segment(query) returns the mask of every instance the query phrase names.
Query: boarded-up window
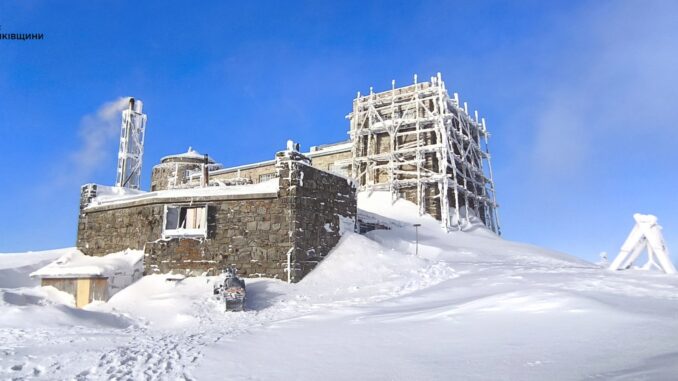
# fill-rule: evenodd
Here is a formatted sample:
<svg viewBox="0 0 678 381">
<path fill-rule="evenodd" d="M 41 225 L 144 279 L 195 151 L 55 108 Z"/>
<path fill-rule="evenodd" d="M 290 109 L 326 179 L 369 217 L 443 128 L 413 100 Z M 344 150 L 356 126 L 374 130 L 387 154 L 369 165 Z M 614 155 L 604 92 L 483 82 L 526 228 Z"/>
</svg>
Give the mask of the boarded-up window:
<svg viewBox="0 0 678 381">
<path fill-rule="evenodd" d="M 192 206 L 166 206 L 165 215 L 165 220 L 163 236 L 205 236 L 206 232 L 206 228 L 207 206 L 202 206 L 198 207 Z"/>
</svg>

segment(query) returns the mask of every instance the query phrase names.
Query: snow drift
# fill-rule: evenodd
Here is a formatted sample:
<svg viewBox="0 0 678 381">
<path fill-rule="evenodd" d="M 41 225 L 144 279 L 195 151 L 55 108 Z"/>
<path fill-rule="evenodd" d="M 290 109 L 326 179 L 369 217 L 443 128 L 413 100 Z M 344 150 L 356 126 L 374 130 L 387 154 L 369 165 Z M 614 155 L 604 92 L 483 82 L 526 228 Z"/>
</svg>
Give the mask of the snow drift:
<svg viewBox="0 0 678 381">
<path fill-rule="evenodd" d="M 477 224 L 465 232 L 443 233 L 434 219 L 417 215 L 416 206 L 401 200 L 392 205 L 388 194 L 359 195 L 359 208 L 392 230 L 375 230 L 363 236 L 348 232 L 325 260 L 298 285 L 271 279 L 248 279 L 248 305 L 244 313 L 226 313 L 212 295 L 212 277 L 177 278 L 160 275 L 147 276 L 104 303 L 90 306 L 78 316 L 42 289 L 29 285 L 1 290 L 11 294 L 0 307 L 0 376 L 9 378 L 33 376 L 51 379 L 146 379 L 209 379 L 258 380 L 292 378 L 299 380 L 327 379 L 396 380 L 488 380 L 673 379 L 678 369 L 678 321 L 678 278 L 651 273 L 614 273 L 567 255 L 501 239 Z M 420 223 L 419 256 L 415 256 L 414 223 Z"/>
</svg>

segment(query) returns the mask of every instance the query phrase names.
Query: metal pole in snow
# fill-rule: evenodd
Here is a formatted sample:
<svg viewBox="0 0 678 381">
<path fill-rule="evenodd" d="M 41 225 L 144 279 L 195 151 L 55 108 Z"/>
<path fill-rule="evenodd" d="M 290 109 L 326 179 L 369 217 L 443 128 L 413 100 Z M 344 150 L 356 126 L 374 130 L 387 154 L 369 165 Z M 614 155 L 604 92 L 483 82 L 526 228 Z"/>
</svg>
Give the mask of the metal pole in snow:
<svg viewBox="0 0 678 381">
<path fill-rule="evenodd" d="M 291 260 L 292 248 L 289 249 L 287 253 L 287 283 L 291 283 Z"/>
<path fill-rule="evenodd" d="M 415 256 L 418 256 L 418 228 L 422 225 L 420 224 L 415 224 L 413 225 L 415 228 Z"/>
</svg>

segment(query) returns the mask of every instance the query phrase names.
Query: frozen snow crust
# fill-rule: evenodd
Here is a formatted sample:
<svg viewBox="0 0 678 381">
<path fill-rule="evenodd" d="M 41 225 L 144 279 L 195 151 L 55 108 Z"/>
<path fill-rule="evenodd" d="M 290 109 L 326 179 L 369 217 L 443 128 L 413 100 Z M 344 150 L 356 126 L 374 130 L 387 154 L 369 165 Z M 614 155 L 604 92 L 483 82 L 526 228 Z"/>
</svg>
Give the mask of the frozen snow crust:
<svg viewBox="0 0 678 381">
<path fill-rule="evenodd" d="M 359 207 L 393 228 L 375 231 L 362 236 L 347 232 L 328 258 L 298 285 L 270 279 L 248 279 L 247 312 L 226 314 L 212 296 L 212 277 L 183 278 L 160 275 L 147 276 L 114 296 L 110 301 L 75 311 L 58 291 L 36 287 L 27 275 L 53 254 L 0 255 L 0 276 L 12 270 L 12 281 L 3 282 L 0 316 L 0 378 L 87 379 L 197 379 L 261 380 L 278 379 L 313 380 L 489 380 L 674 379 L 678 371 L 678 278 L 659 274 L 635 272 L 615 273 L 559 253 L 501 239 L 478 225 L 466 232 L 445 234 L 434 219 L 417 216 L 416 206 L 403 200 L 391 205 L 389 194 L 378 193 L 359 195 Z M 421 223 L 419 257 L 414 257 L 414 223 Z"/>
</svg>

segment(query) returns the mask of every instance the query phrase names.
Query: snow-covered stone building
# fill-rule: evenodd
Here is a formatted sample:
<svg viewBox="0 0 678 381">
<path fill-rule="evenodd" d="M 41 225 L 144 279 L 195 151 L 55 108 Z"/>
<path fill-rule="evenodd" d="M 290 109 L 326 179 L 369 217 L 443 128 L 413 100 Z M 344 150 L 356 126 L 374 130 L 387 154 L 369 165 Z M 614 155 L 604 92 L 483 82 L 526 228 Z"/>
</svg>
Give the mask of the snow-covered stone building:
<svg viewBox="0 0 678 381">
<path fill-rule="evenodd" d="M 342 226 L 357 225 L 356 191 L 389 190 L 393 200 L 404 198 L 418 204 L 420 214 L 429 214 L 439 220 L 444 230 L 460 230 L 479 222 L 499 234 L 499 226 L 488 144 L 489 135 L 483 119 L 469 114 L 467 103 L 461 104 L 456 93 L 450 96 L 439 73 L 427 82 L 417 82 L 416 75 L 414 84 L 377 93 L 358 94 L 347 117 L 350 123 L 347 141 L 311 147 L 310 152 L 302 153 L 294 143 L 270 160 L 227 168 L 189 148 L 188 152 L 163 157 L 152 173 L 150 192 L 140 191 L 136 180 L 129 186 L 129 179 L 139 179 L 146 119 L 139 100 L 130 100 L 129 109 L 124 112 L 116 187 L 85 185 L 82 190 L 77 247 L 87 255 L 101 255 L 126 249 L 144 250 L 146 272 L 182 271 L 190 273 L 217 272 L 229 265 L 235 265 L 244 276 L 258 275 L 299 280 L 323 258 L 338 241 Z"/>
<path fill-rule="evenodd" d="M 197 158 L 203 159 L 195 151 L 166 157 L 153 169 L 152 192 L 147 192 L 89 184 L 82 187 L 77 243 L 77 248 L 87 255 L 100 256 L 130 248 L 144 251 L 145 273 L 179 272 L 185 274 L 220 273 L 225 267 L 235 265 L 242 276 L 263 276 L 298 281 L 322 260 L 337 243 L 343 230 L 354 230 L 356 212 L 356 196 L 353 182 L 343 177 L 312 167 L 308 158 L 292 149 L 277 153 L 274 176 L 255 185 L 246 180 L 228 181 L 213 178 L 191 181 Z M 208 166 L 216 164 L 208 159 Z"/>
<path fill-rule="evenodd" d="M 489 135 L 484 118 L 479 118 L 478 112 L 469 115 L 467 103 L 460 103 L 458 94 L 449 95 L 444 82 L 439 74 L 426 82 L 417 82 L 397 89 L 394 82 L 391 90 L 364 95 L 358 94 L 347 117 L 350 121 L 349 140 L 337 143 L 312 147 L 305 155 L 311 158 L 313 167 L 355 179 L 359 190 L 390 190 L 393 199 L 404 198 L 419 205 L 421 214 L 429 214 L 441 221 L 441 226 L 447 230 L 460 230 L 477 219 L 496 233 L 500 233 L 496 198 L 488 145 Z M 245 179 L 255 183 L 269 179 L 276 173 L 274 159 L 230 168 L 214 168 L 209 175 L 218 179 Z"/>
</svg>

